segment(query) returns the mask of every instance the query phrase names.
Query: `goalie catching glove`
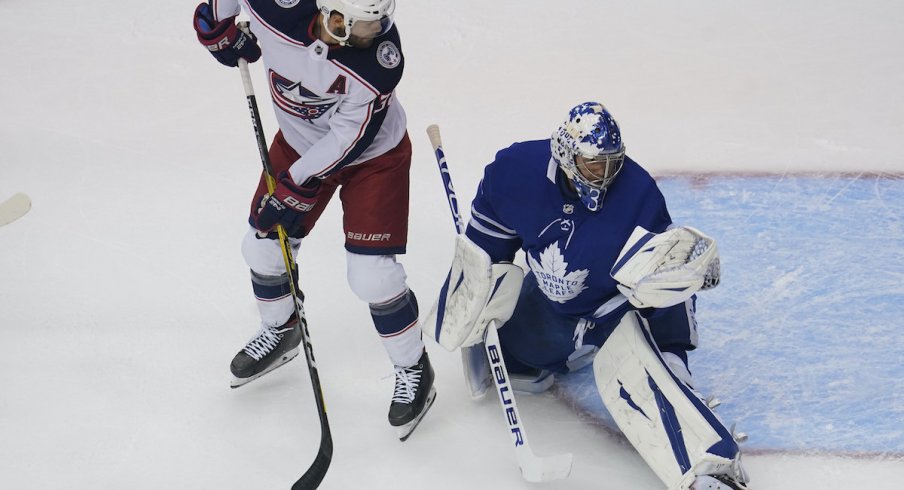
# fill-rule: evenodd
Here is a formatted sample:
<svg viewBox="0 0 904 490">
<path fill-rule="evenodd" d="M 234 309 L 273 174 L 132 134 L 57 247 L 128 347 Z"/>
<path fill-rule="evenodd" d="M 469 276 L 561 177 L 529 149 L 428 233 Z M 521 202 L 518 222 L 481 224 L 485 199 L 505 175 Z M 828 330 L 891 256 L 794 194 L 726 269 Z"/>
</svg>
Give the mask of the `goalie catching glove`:
<svg viewBox="0 0 904 490">
<path fill-rule="evenodd" d="M 631 304 L 639 308 L 664 308 L 684 302 L 699 290 L 715 287 L 720 281 L 720 263 L 715 240 L 692 227 L 676 227 L 659 234 L 652 233 L 638 225 L 623 248 L 610 274 L 618 282 L 617 287 L 628 299 Z"/>
<path fill-rule="evenodd" d="M 483 341 L 484 332 L 489 322 L 495 319 L 500 327 L 511 317 L 518 299 L 524 272 L 517 265 L 500 263 L 493 264 L 488 254 L 463 235 L 458 235 L 456 239 L 455 254 L 451 268 L 437 300 L 421 325 L 426 334 L 432 337 L 447 350 L 452 351 L 460 347 L 467 347 Z"/>
</svg>

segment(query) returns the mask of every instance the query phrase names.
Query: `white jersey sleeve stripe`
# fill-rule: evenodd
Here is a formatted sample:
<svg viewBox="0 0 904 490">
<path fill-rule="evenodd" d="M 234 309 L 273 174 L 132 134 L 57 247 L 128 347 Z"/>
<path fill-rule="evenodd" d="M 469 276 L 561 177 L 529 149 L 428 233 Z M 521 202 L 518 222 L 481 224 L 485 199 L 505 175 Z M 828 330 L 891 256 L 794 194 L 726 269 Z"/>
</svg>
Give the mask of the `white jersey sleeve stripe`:
<svg viewBox="0 0 904 490">
<path fill-rule="evenodd" d="M 512 235 L 516 234 L 516 231 L 505 226 L 490 218 L 476 210 L 474 206 L 472 206 L 471 211 L 472 216 L 480 218 L 480 220 L 492 225 L 499 229 L 500 231 L 505 232 Z"/>
<path fill-rule="evenodd" d="M 471 219 L 469 225 L 473 229 L 483 234 L 491 237 L 496 238 L 507 240 L 514 240 L 520 238 L 515 235 L 508 235 L 496 232 L 488 228 L 475 219 Z"/>
</svg>

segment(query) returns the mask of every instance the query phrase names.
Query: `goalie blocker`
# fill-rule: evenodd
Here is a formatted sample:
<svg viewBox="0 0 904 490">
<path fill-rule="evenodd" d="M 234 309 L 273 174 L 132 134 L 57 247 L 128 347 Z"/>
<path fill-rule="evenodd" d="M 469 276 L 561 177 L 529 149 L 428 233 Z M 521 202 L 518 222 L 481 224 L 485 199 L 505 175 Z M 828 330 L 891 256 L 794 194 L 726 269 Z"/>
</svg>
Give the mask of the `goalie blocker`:
<svg viewBox="0 0 904 490">
<path fill-rule="evenodd" d="M 522 269 L 516 265 L 503 263 L 492 264 L 489 255 L 463 235 L 456 235 L 455 254 L 450 271 L 440 291 L 439 297 L 422 324 L 423 330 L 448 351 L 453 351 L 458 348 L 472 346 L 482 341 L 484 332 L 490 321 L 496 320 L 498 325 L 504 324 L 512 315 L 520 292 L 523 275 Z"/>
</svg>

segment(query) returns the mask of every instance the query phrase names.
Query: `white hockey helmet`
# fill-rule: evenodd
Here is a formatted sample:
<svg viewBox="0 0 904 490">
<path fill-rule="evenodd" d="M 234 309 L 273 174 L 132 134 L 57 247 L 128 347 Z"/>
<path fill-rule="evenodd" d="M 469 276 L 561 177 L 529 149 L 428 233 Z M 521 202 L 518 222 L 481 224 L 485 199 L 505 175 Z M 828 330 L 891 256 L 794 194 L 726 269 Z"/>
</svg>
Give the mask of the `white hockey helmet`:
<svg viewBox="0 0 904 490">
<path fill-rule="evenodd" d="M 322 15 L 324 30 L 341 44 L 346 45 L 350 36 L 354 34 L 363 37 L 375 38 L 387 33 L 392 27 L 395 8 L 395 0 L 317 0 L 317 5 Z M 330 30 L 328 22 L 332 12 L 338 12 L 344 16 L 344 32 L 337 33 Z M 357 22 L 367 23 L 369 28 L 365 30 L 359 27 L 360 33 L 352 31 Z M 377 21 L 379 25 L 379 30 L 375 29 Z"/>
<path fill-rule="evenodd" d="M 568 117 L 551 136 L 552 157 L 574 185 L 583 204 L 592 212 L 601 209 L 605 192 L 623 166 L 625 150 L 618 125 L 610 113 L 600 102 L 585 102 L 571 109 Z M 580 171 L 579 166 L 594 178 L 588 178 Z"/>
</svg>

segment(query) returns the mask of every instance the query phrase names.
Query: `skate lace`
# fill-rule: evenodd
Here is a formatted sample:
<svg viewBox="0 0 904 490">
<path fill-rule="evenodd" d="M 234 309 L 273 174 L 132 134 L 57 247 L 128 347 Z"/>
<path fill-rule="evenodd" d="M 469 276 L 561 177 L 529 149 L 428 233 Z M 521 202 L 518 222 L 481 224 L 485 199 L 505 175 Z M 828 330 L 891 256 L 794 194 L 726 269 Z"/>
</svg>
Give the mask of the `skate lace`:
<svg viewBox="0 0 904 490">
<path fill-rule="evenodd" d="M 420 380 L 422 374 L 422 370 L 415 367 L 404 368 L 395 366 L 395 387 L 392 402 L 396 402 L 409 404 L 413 402 Z"/>
<path fill-rule="evenodd" d="M 262 326 L 257 333 L 246 345 L 243 350 L 247 354 L 259 362 L 264 357 L 275 349 L 282 337 L 283 330 L 277 330 L 279 327 L 271 326 Z"/>
</svg>

